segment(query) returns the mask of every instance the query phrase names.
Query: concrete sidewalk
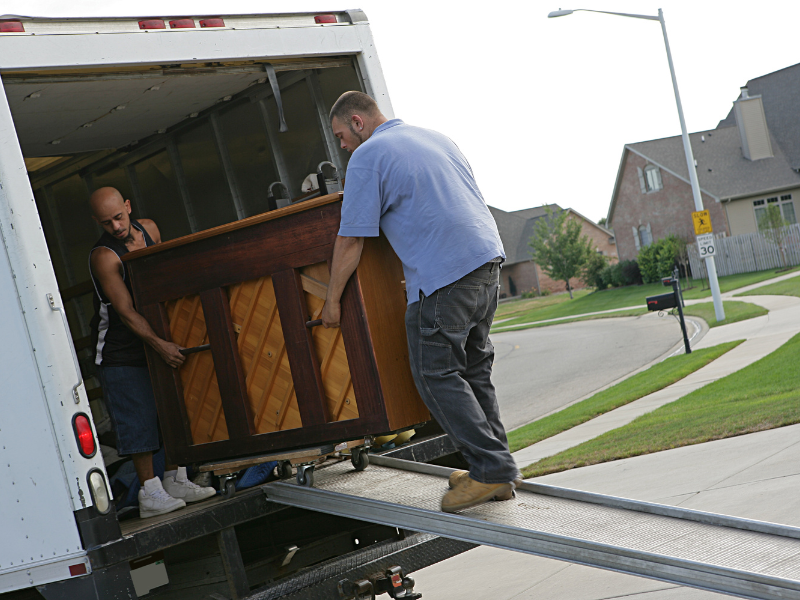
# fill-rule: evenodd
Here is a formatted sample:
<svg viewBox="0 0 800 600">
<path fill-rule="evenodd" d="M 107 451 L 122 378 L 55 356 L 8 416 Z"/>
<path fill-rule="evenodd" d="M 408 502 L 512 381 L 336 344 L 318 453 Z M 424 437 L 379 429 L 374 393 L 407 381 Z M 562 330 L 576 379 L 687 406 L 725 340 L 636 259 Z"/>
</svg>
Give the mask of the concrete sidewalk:
<svg viewBox="0 0 800 600">
<path fill-rule="evenodd" d="M 768 309 L 770 313 L 764 316 L 710 329 L 692 348 L 698 349 L 710 347 L 722 343 L 742 339 L 746 341 L 711 363 L 672 385 L 566 431 L 512 454 L 520 468 L 594 438 L 606 432 L 625 425 L 639 416 L 678 399 L 710 383 L 746 367 L 774 351 L 800 331 L 800 298 L 792 296 L 748 296 L 743 299 Z M 800 276 L 799 272 L 726 293 L 722 296 L 727 299 L 733 294 L 767 285 L 791 277 Z"/>
</svg>

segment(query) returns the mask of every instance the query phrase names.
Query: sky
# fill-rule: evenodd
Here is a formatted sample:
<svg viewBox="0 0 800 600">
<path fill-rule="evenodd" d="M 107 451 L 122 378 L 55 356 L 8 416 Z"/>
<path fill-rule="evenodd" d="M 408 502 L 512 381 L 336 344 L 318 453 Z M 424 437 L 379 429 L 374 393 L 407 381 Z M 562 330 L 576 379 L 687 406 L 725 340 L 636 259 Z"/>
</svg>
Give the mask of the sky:
<svg viewBox="0 0 800 600">
<path fill-rule="evenodd" d="M 729 112 L 741 86 L 751 79 L 800 62 L 796 28 L 800 18 L 800 2 L 731 3 L 718 0 L 633 1 L 609 0 L 563 5 L 568 0 L 486 2 L 355 0 L 135 0 L 1 0 L 0 13 L 60 17 L 115 16 L 176 16 L 298 11 L 322 12 L 357 7 L 367 12 L 396 117 L 408 123 L 437 130 L 452 138 L 468 158 L 487 203 L 508 212 L 553 203 L 573 209 L 594 221 L 606 217 L 624 144 L 679 135 L 680 126 L 659 22 L 585 12 L 548 20 L 550 10 L 576 8 L 656 15 L 659 7 L 663 9 L 688 131 L 712 130 Z"/>
</svg>

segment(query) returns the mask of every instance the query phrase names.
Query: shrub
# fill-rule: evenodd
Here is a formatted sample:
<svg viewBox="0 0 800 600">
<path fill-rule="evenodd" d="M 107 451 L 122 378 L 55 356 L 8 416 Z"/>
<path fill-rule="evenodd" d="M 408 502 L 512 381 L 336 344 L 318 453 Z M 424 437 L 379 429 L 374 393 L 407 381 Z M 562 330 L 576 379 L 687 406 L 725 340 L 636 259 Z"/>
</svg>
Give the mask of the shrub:
<svg viewBox="0 0 800 600">
<path fill-rule="evenodd" d="M 608 263 L 608 259 L 603 255 L 596 252 L 592 252 L 587 256 L 587 261 L 582 270 L 581 278 L 587 285 L 595 287 L 599 290 L 605 289 L 608 285 L 603 278 L 602 274 Z"/>
<path fill-rule="evenodd" d="M 642 283 L 642 278 L 639 269 L 638 263 L 634 260 L 627 260 L 619 263 L 611 264 L 607 265 L 601 272 L 600 276 L 602 279 L 604 286 L 619 287 L 631 285 L 637 285 Z"/>
<path fill-rule="evenodd" d="M 622 277 L 625 281 L 624 285 L 639 285 L 643 283 L 639 265 L 636 260 L 627 260 L 620 263 L 619 262 L 622 273 Z"/>
<path fill-rule="evenodd" d="M 673 234 L 670 235 L 640 250 L 638 257 L 638 264 L 644 284 L 658 281 L 663 277 L 671 276 L 674 268 L 678 263 L 678 258 L 681 241 Z"/>
</svg>

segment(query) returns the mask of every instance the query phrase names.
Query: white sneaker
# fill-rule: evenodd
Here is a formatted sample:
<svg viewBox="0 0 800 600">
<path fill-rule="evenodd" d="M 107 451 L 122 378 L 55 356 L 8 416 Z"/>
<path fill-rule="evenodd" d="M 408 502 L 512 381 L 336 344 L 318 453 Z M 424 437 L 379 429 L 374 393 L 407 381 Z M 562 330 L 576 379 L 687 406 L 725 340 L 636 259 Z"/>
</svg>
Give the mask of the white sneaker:
<svg viewBox="0 0 800 600">
<path fill-rule="evenodd" d="M 166 492 L 172 497 L 182 499 L 186 504 L 201 501 L 216 495 L 216 490 L 212 487 L 201 487 L 188 480 L 185 467 L 178 467 L 176 476 L 164 477 L 163 486 Z"/>
<path fill-rule="evenodd" d="M 157 476 L 144 482 L 144 485 L 140 488 L 138 496 L 140 517 L 147 518 L 168 513 L 186 506 L 186 504 L 183 500 L 175 498 L 166 492 L 163 487 L 161 481 Z"/>
</svg>

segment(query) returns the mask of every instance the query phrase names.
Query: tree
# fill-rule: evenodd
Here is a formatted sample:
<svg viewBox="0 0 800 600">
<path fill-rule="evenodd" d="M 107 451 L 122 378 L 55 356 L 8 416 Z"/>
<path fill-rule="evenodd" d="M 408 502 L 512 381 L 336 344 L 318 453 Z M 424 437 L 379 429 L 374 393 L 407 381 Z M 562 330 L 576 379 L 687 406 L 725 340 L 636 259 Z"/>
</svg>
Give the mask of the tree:
<svg viewBox="0 0 800 600">
<path fill-rule="evenodd" d="M 565 210 L 555 213 L 547 206 L 545 217 L 538 220 L 535 227 L 534 236 L 529 240 L 532 258 L 551 278 L 565 281 L 571 299 L 573 298 L 570 279 L 578 276 L 588 259 L 589 255 L 593 251 L 588 236 L 581 235 L 582 230 L 579 221 L 567 218 L 569 212 Z"/>
<path fill-rule="evenodd" d="M 606 217 L 602 217 L 597 223 L 597 224 L 602 226 L 606 226 L 607 220 L 607 218 Z"/>
<path fill-rule="evenodd" d="M 763 219 L 759 219 L 759 228 L 764 236 L 779 249 L 782 267 L 786 268 L 785 251 L 784 244 L 789 232 L 787 227 L 790 223 L 782 216 L 779 206 L 775 204 L 771 204 L 767 208 Z"/>
</svg>

